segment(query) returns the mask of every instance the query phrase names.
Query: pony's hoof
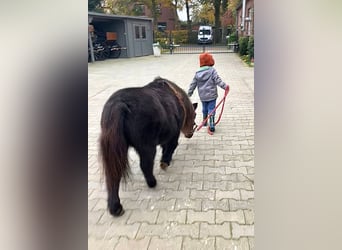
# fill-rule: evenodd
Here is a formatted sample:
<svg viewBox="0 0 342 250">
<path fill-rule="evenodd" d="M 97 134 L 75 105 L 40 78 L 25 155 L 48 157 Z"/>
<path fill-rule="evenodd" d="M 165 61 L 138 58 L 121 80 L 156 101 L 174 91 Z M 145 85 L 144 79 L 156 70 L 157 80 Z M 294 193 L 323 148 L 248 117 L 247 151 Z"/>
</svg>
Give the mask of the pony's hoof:
<svg viewBox="0 0 342 250">
<path fill-rule="evenodd" d="M 155 179 L 147 180 L 147 183 L 150 188 L 151 188 L 155 187 L 157 183 L 156 179 L 154 178 Z"/>
<path fill-rule="evenodd" d="M 124 210 L 121 204 L 119 204 L 119 206 L 115 209 L 111 210 L 113 209 L 110 209 L 110 214 L 114 216 L 114 217 L 118 217 L 123 215 L 125 211 Z"/>
<path fill-rule="evenodd" d="M 161 169 L 166 170 L 169 165 L 166 163 L 165 162 L 161 162 L 160 165 Z"/>
</svg>

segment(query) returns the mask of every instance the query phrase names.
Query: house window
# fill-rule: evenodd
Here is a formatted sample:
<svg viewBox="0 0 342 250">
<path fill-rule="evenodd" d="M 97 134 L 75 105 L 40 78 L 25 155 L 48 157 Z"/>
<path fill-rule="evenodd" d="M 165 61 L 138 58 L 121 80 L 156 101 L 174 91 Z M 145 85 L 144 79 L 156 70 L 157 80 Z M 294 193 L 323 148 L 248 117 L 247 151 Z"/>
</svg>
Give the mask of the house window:
<svg viewBox="0 0 342 250">
<path fill-rule="evenodd" d="M 145 8 L 144 4 L 135 4 L 133 8 L 133 12 L 135 16 L 145 16 Z"/>
<path fill-rule="evenodd" d="M 165 31 L 167 27 L 167 23 L 165 22 L 158 22 L 157 26 L 158 24 L 158 31 L 164 32 Z"/>
</svg>

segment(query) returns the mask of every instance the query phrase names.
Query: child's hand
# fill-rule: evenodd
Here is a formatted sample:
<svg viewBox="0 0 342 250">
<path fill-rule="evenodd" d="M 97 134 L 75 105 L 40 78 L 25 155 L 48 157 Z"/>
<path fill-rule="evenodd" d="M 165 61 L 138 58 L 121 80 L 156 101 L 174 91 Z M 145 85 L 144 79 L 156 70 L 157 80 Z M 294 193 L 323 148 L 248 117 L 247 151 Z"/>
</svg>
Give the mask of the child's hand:
<svg viewBox="0 0 342 250">
<path fill-rule="evenodd" d="M 228 84 L 225 89 L 225 93 L 228 93 L 230 88 Z"/>
</svg>

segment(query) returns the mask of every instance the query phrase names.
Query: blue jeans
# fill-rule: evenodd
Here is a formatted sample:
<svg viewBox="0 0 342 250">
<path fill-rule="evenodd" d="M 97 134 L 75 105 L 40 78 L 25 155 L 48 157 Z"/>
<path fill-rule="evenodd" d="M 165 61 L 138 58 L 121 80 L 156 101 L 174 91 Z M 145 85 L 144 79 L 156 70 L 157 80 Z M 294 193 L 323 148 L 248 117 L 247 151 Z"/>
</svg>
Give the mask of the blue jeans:
<svg viewBox="0 0 342 250">
<path fill-rule="evenodd" d="M 202 109 L 203 115 L 209 115 L 210 112 L 212 112 L 212 109 L 213 111 L 216 105 L 216 99 L 213 100 L 209 101 L 202 101 Z M 211 115 L 215 115 L 215 111 L 214 113 Z"/>
</svg>

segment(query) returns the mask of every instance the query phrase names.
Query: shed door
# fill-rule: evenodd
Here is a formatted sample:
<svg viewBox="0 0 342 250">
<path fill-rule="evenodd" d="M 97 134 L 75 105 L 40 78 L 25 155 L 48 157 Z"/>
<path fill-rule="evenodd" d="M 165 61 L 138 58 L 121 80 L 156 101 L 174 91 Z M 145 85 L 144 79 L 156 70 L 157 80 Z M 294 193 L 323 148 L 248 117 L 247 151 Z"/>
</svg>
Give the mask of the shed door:
<svg viewBox="0 0 342 250">
<path fill-rule="evenodd" d="M 141 56 L 145 55 L 144 50 L 144 46 L 147 41 L 146 28 L 146 26 L 141 24 L 135 24 L 133 25 L 134 39 L 134 56 Z"/>
</svg>

